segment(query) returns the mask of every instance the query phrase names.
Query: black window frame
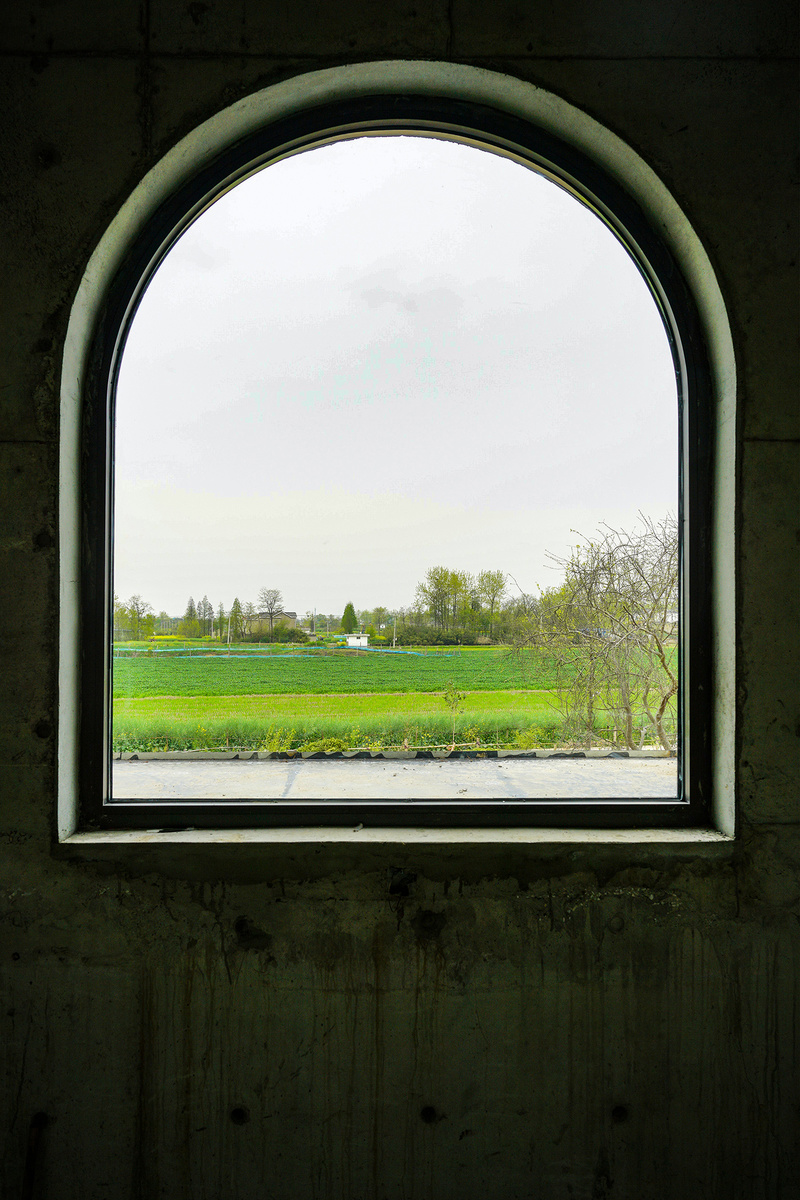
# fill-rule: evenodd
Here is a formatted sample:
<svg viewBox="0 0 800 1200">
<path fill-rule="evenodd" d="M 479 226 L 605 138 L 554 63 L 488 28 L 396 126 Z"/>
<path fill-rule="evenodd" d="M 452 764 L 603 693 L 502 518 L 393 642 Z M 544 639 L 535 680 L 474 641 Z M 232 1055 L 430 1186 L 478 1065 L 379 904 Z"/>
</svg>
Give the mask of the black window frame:
<svg viewBox="0 0 800 1200">
<path fill-rule="evenodd" d="M 362 825 L 389 827 L 471 827 L 652 828 L 709 827 L 711 806 L 713 697 L 711 544 L 714 459 L 711 376 L 702 327 L 691 292 L 664 240 L 623 186 L 581 150 L 524 118 L 469 101 L 415 94 L 375 94 L 300 110 L 238 140 L 192 174 L 150 217 L 113 279 L 94 329 L 81 411 L 81 560 L 79 769 L 80 823 L 82 829 L 212 828 Z M 432 801 L 414 797 L 406 801 L 174 801 L 170 803 L 108 799 L 111 779 L 113 480 L 113 429 L 116 380 L 126 334 L 148 280 L 178 237 L 224 191 L 277 159 L 335 140 L 369 133 L 414 133 L 445 137 L 501 153 L 528 164 L 580 198 L 614 231 L 638 265 L 664 318 L 676 368 L 680 429 L 679 478 L 680 582 L 679 799 L 648 798 L 615 799 Z"/>
</svg>

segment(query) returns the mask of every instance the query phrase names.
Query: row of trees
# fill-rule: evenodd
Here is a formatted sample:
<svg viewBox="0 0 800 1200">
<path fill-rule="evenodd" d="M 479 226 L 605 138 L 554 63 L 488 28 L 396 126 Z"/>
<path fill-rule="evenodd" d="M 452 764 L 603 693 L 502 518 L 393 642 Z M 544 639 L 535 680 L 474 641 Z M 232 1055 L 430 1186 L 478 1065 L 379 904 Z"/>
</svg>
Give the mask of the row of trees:
<svg viewBox="0 0 800 1200">
<path fill-rule="evenodd" d="M 475 642 L 481 634 L 492 640 L 502 639 L 525 606 L 518 596 L 508 596 L 508 577 L 503 571 L 482 571 L 477 576 L 443 567 L 434 567 L 428 571 L 423 581 L 417 585 L 413 604 L 407 607 L 391 608 L 380 605 L 370 609 L 356 609 L 352 602 L 348 602 L 342 615 L 306 612 L 305 617 L 310 631 L 323 634 L 350 633 L 362 627 L 374 638 L 397 638 L 398 644 Z"/>
<path fill-rule="evenodd" d="M 428 570 L 424 580 L 417 585 L 414 608 L 427 614 L 435 627 L 447 631 L 482 632 L 493 638 L 496 612 L 506 596 L 508 576 L 500 570 L 484 570 L 474 576 L 467 572 L 437 566 Z"/>
<path fill-rule="evenodd" d="M 283 600 L 280 590 L 273 588 L 263 588 L 258 592 L 257 605 L 250 601 L 243 603 L 235 597 L 229 612 L 221 601 L 215 609 L 206 594 L 196 604 L 193 597 L 189 597 L 184 614 L 175 628 L 175 621 L 165 610 L 156 614 L 150 604 L 137 593 L 125 602 L 114 596 L 114 637 L 129 636 L 134 640 L 145 640 L 156 633 L 174 632 L 185 638 L 216 637 L 222 640 L 243 640 L 263 634 L 262 624 L 267 621 L 270 639 L 275 635 L 276 625 L 283 613 Z"/>
<path fill-rule="evenodd" d="M 264 587 L 259 591 L 256 605 L 251 601 L 241 602 L 238 596 L 234 598 L 229 612 L 226 612 L 224 604 L 220 601 L 215 611 L 206 594 L 198 604 L 190 597 L 183 617 L 177 628 L 178 635 L 186 638 L 201 637 L 217 637 L 221 640 L 238 641 L 259 637 L 263 634 L 263 621 L 268 623 L 270 641 L 274 635 L 276 623 L 283 614 L 283 599 L 280 589 Z"/>
<path fill-rule="evenodd" d="M 182 618 L 178 622 L 163 610 L 156 615 L 151 605 L 137 593 L 125 602 L 114 597 L 114 636 L 118 641 L 124 636 L 136 640 L 145 640 L 157 633 L 173 632 L 184 638 L 216 637 L 224 641 L 264 640 L 264 622 L 268 625 L 270 639 L 285 640 L 287 629 L 281 619 L 284 614 L 282 594 L 277 588 L 263 588 L 258 592 L 257 605 L 250 601 L 242 602 L 235 596 L 229 612 L 221 601 L 215 610 L 206 594 L 197 602 L 190 596 Z M 391 616 L 388 609 L 380 608 L 373 611 L 357 613 L 352 603 L 348 601 L 342 616 L 318 614 L 316 620 L 317 628 L 330 632 L 352 632 L 365 624 L 374 633 L 373 621 L 378 620 L 382 626 Z M 310 629 L 314 622 L 314 615 L 310 611 L 306 615 Z M 296 637 L 301 636 L 301 630 L 289 629 L 288 633 Z"/>
<path fill-rule="evenodd" d="M 358 611 L 352 602 L 347 603 L 342 614 L 305 613 L 309 630 L 319 633 L 350 633 L 363 627 L 376 639 L 391 625 L 401 643 L 475 641 L 478 636 L 508 640 L 521 613 L 526 611 L 526 598 L 507 595 L 508 577 L 501 571 L 481 571 L 477 576 L 443 567 L 433 567 L 416 589 L 414 606 L 392 610 L 383 606 Z M 157 613 L 138 593 L 122 603 L 115 597 L 114 610 L 115 636 L 127 635 L 139 641 L 158 633 L 175 632 L 183 638 L 210 637 L 233 641 L 257 639 L 264 635 L 263 623 L 267 622 L 271 639 L 283 612 L 282 593 L 276 588 L 261 588 L 256 603 L 234 599 L 229 611 L 221 601 L 215 608 L 205 593 L 199 602 L 190 597 L 179 623 L 163 611 Z"/>
<path fill-rule="evenodd" d="M 213 606 L 205 594 L 196 606 L 193 597 L 189 598 L 183 618 L 178 630 L 181 636 L 188 637 L 214 636 L 215 630 L 215 614 Z M 220 604 L 217 616 L 217 631 L 225 616 L 222 604 Z"/>
<path fill-rule="evenodd" d="M 380 607 L 373 610 L 362 610 L 357 612 L 352 602 L 348 601 L 341 616 L 334 614 L 317 613 L 310 610 L 306 612 L 305 617 L 310 631 L 319 634 L 353 633 L 362 627 L 375 636 L 377 630 L 392 616 L 387 609 Z"/>
<path fill-rule="evenodd" d="M 130 636 L 135 640 L 144 640 L 152 636 L 155 631 L 156 618 L 152 606 L 138 594 L 134 594 L 128 601 L 121 601 L 115 594 L 113 604 L 114 639 L 118 640 L 121 636 Z"/>
</svg>

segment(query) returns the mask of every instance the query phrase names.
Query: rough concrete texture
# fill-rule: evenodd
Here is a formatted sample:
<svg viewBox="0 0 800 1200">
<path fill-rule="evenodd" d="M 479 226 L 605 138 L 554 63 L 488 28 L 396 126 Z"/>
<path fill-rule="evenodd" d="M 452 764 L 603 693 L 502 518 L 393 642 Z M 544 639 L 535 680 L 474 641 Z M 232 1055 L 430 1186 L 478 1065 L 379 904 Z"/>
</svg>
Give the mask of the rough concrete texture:
<svg viewBox="0 0 800 1200">
<path fill-rule="evenodd" d="M 796 5 L 723 0 L 680 8 L 668 3 L 453 3 L 209 4 L 151 0 L 113 4 L 23 0 L 5 10 L 0 34 L 2 294 L 0 406 L 0 588 L 4 610 L 0 699 L 0 937 L 3 1196 L 23 1196 L 27 1146 L 37 1144 L 34 1196 L 51 1200 L 216 1200 L 251 1197 L 369 1200 L 559 1198 L 625 1200 L 789 1199 L 800 1195 L 797 1144 L 798 806 L 797 587 Z M 54 852 L 58 578 L 56 558 L 58 371 L 70 305 L 92 248 L 145 171 L 192 126 L 248 92 L 299 72 L 359 59 L 393 57 L 452 59 L 516 75 L 558 93 L 628 140 L 671 189 L 706 245 L 730 311 L 740 382 L 737 619 L 738 838 L 707 854 L 663 844 L 425 845 L 411 839 L 336 849 L 325 841 L 252 850 L 244 874 L 233 842 L 209 861 L 173 848 L 170 859 L 71 858 Z M 47 1114 L 46 1126 L 29 1137 L 35 1113 Z"/>
</svg>

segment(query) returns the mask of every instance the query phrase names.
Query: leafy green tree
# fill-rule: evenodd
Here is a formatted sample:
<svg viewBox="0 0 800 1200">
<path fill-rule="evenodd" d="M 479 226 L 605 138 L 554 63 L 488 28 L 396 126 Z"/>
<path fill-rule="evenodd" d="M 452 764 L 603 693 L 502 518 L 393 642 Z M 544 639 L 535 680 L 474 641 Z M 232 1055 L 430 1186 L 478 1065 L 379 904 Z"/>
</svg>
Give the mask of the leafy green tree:
<svg viewBox="0 0 800 1200">
<path fill-rule="evenodd" d="M 193 598 L 191 596 L 188 601 L 184 616 L 179 626 L 179 634 L 185 638 L 195 638 L 199 636 L 200 629 L 197 611 Z"/>
<path fill-rule="evenodd" d="M 384 606 L 378 606 L 371 612 L 371 622 L 379 631 L 382 626 L 388 623 L 390 619 L 390 613 Z"/>
<path fill-rule="evenodd" d="M 232 640 L 241 640 L 243 636 L 243 616 L 242 607 L 238 597 L 235 597 L 231 608 L 230 617 L 230 634 Z"/>
<path fill-rule="evenodd" d="M 152 636 L 154 624 L 153 608 L 138 594 L 134 594 L 128 601 L 127 609 L 131 623 L 133 640 L 141 640 L 146 637 Z"/>
<path fill-rule="evenodd" d="M 357 620 L 355 610 L 352 603 L 348 602 L 345 607 L 341 622 L 342 629 L 347 634 L 353 633 L 357 626 Z"/>
<path fill-rule="evenodd" d="M 216 618 L 217 630 L 218 636 L 221 641 L 224 637 L 226 632 L 226 623 L 227 615 L 223 604 L 220 600 L 218 607 Z"/>
<path fill-rule="evenodd" d="M 286 644 L 287 643 L 306 643 L 308 640 L 308 636 L 304 630 L 298 627 L 290 627 L 283 621 L 278 621 L 275 626 L 274 632 L 271 639 L 276 643 Z"/>
<path fill-rule="evenodd" d="M 449 592 L 450 624 L 453 629 L 463 628 L 469 618 L 470 603 L 474 587 L 474 582 L 471 575 L 467 572 L 459 571 L 449 571 Z"/>
<path fill-rule="evenodd" d="M 476 582 L 477 595 L 482 605 L 485 605 L 488 610 L 489 620 L 489 636 L 494 637 L 494 614 L 497 607 L 502 601 L 506 590 L 507 578 L 505 572 L 485 570 L 479 573 Z"/>
<path fill-rule="evenodd" d="M 125 603 L 119 600 L 118 596 L 115 594 L 113 598 L 113 636 L 114 640 L 121 640 L 128 631 L 130 627 L 130 617 L 128 609 Z"/>
<path fill-rule="evenodd" d="M 422 612 L 427 613 L 436 628 L 464 635 L 480 626 L 480 601 L 478 584 L 469 572 L 438 566 L 429 569 L 424 580 L 417 585 L 415 597 L 416 625 L 422 624 Z"/>
<path fill-rule="evenodd" d="M 447 629 L 450 605 L 451 579 L 451 572 L 445 567 L 438 566 L 429 569 L 424 580 L 417 585 L 415 600 L 420 610 L 427 610 L 431 616 L 435 625 L 443 629 Z"/>
<path fill-rule="evenodd" d="M 213 631 L 213 608 L 206 594 L 204 595 L 197 608 L 197 618 L 199 623 L 201 636 L 210 636 Z"/>
</svg>

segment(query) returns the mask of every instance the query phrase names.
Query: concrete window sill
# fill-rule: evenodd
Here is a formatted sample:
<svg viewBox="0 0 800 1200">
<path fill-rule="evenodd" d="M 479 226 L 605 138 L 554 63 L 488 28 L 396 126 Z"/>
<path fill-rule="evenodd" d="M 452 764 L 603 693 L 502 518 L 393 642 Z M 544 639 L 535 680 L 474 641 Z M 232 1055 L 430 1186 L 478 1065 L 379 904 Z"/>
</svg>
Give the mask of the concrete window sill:
<svg viewBox="0 0 800 1200">
<path fill-rule="evenodd" d="M 455 829 L 356 827 L 307 827 L 270 829 L 91 832 L 77 833 L 63 840 L 54 851 L 60 857 L 95 864 L 99 870 L 121 868 L 137 873 L 159 873 L 178 878 L 254 882 L 279 878 L 314 878 L 350 870 L 378 870 L 409 864 L 432 875 L 474 877 L 523 875 L 532 861 L 566 860 L 577 870 L 611 859 L 652 861 L 682 858 L 717 858 L 732 852 L 735 839 L 708 829 L 575 829 L 541 828 L 490 829 L 472 828 Z"/>
</svg>

